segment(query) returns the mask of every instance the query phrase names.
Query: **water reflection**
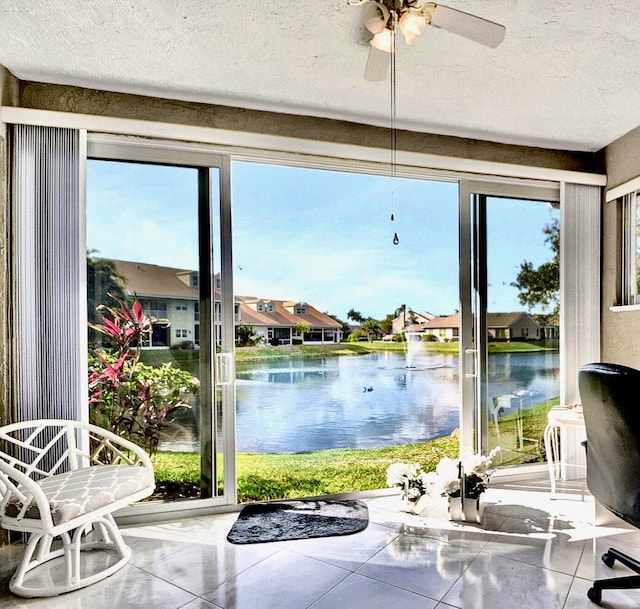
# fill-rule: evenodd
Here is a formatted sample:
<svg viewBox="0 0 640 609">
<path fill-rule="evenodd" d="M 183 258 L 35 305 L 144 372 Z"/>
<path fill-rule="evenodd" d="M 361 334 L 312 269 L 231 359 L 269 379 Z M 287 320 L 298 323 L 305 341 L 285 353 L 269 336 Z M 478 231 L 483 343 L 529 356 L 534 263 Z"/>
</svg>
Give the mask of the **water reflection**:
<svg viewBox="0 0 640 609">
<path fill-rule="evenodd" d="M 417 354 L 408 369 L 403 355 L 385 352 L 361 356 L 246 364 L 237 366 L 237 450 L 241 452 L 295 452 L 347 447 L 366 448 L 420 442 L 450 434 L 459 424 L 459 393 L 458 356 L 448 354 Z M 495 396 L 525 389 L 539 396 L 539 402 L 559 395 L 558 354 L 538 353 L 533 354 L 514 353 L 489 356 L 490 395 Z"/>
</svg>

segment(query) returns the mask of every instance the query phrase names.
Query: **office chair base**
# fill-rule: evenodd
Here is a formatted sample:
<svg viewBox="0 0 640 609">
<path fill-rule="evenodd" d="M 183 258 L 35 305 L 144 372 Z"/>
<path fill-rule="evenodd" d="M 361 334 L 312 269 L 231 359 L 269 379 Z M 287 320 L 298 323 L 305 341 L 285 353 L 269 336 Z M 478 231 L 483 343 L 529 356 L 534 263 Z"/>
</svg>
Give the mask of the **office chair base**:
<svg viewBox="0 0 640 609">
<path fill-rule="evenodd" d="M 614 548 L 610 548 L 601 557 L 604 564 L 611 568 L 617 560 L 638 574 L 630 576 L 613 578 L 609 579 L 595 580 L 591 588 L 587 592 L 588 599 L 600 606 L 602 599 L 602 590 L 609 589 L 640 589 L 640 561 L 636 560 L 629 556 L 620 552 Z"/>
</svg>

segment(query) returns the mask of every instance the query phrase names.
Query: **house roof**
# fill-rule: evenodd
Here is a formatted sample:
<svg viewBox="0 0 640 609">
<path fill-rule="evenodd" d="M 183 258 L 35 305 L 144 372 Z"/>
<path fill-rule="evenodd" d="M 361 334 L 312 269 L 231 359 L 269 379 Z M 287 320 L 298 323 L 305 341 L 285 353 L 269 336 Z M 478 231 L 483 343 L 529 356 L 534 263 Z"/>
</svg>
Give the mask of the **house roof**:
<svg viewBox="0 0 640 609">
<path fill-rule="evenodd" d="M 423 324 L 422 328 L 427 329 L 456 328 L 459 327 L 459 317 L 458 313 L 447 316 L 435 317 L 426 324 Z"/>
<path fill-rule="evenodd" d="M 535 323 L 537 323 L 530 315 L 524 312 L 507 312 L 503 313 L 487 313 L 487 326 L 494 328 L 509 328 L 524 317 L 528 318 Z"/>
<path fill-rule="evenodd" d="M 300 302 L 265 299 L 260 299 L 240 297 L 241 302 L 240 319 L 243 324 L 258 326 L 283 326 L 290 327 L 302 322 L 308 323 L 311 328 L 320 329 L 320 328 L 331 329 L 341 328 L 341 324 L 334 319 L 319 311 L 308 303 L 304 303 L 306 314 L 295 314 L 295 306 Z M 253 302 L 270 303 L 274 305 L 274 312 L 258 311 L 249 306 Z"/>
<path fill-rule="evenodd" d="M 527 312 L 497 312 L 499 313 L 488 312 L 486 318 L 488 328 L 507 328 L 512 326 L 522 318 L 525 317 L 530 318 L 532 322 L 536 323 Z M 456 313 L 448 316 L 436 317 L 426 323 L 419 326 L 420 330 L 431 329 L 459 328 L 459 314 Z"/>
<path fill-rule="evenodd" d="M 125 281 L 125 288 L 129 294 L 144 297 L 197 300 L 199 296 L 197 289 L 190 286 L 190 279 L 194 271 L 183 269 L 129 261 L 113 260 L 116 271 Z M 236 296 L 235 300 L 241 304 L 240 315 L 241 323 L 252 325 L 290 327 L 302 322 L 308 323 L 311 328 L 320 328 L 333 329 L 340 328 L 341 324 L 308 303 L 299 303 L 299 301 L 285 301 L 260 298 L 253 296 Z M 274 312 L 260 312 L 254 309 L 250 305 L 258 302 L 274 304 Z M 295 307 L 299 304 L 305 304 L 305 314 L 295 314 Z"/>
<path fill-rule="evenodd" d="M 362 24 L 362 7 L 340 0 L 282 0 L 265 3 L 137 0 L 129 3 L 118 0 L 3 0 L 0 4 L 0 63 L 19 79 L 251 109 L 327 118 L 389 127 L 389 80 L 373 83 L 363 78 L 371 37 Z M 582 0 L 446 0 L 445 5 L 505 25 L 506 37 L 496 49 L 487 47 L 430 26 L 418 42 L 410 47 L 399 41 L 397 53 L 396 127 L 413 131 L 564 150 L 596 151 L 638 126 L 640 98 L 640 63 L 638 57 L 640 2 L 630 1 L 586 2 Z"/>
<path fill-rule="evenodd" d="M 190 286 L 189 281 L 192 271 L 186 269 L 182 269 L 129 261 L 113 260 L 116 271 L 125 281 L 125 288 L 130 295 L 136 295 L 140 297 L 173 298 L 180 299 L 197 300 L 199 297 L 197 289 Z"/>
</svg>

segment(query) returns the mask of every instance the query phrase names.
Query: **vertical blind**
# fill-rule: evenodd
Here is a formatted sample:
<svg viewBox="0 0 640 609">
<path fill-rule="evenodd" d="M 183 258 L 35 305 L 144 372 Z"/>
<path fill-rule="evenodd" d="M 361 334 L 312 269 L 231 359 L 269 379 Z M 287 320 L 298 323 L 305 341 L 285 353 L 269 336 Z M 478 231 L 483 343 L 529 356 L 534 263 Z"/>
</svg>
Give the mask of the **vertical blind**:
<svg viewBox="0 0 640 609">
<path fill-rule="evenodd" d="M 561 188 L 561 269 L 560 274 L 562 299 L 561 308 L 561 384 L 561 404 L 571 404 L 580 402 L 578 386 L 578 372 L 581 366 L 600 359 L 600 254 L 601 206 L 602 192 L 599 186 L 564 183 Z"/>
<path fill-rule="evenodd" d="M 81 210 L 80 133 L 75 130 L 25 125 L 15 125 L 14 130 L 13 187 L 13 205 L 16 234 L 15 296 L 16 366 L 16 399 L 19 420 L 46 418 L 82 419 L 86 410 L 85 367 L 86 333 L 79 328 L 83 318 L 83 277 L 84 245 L 81 241 Z"/>
</svg>

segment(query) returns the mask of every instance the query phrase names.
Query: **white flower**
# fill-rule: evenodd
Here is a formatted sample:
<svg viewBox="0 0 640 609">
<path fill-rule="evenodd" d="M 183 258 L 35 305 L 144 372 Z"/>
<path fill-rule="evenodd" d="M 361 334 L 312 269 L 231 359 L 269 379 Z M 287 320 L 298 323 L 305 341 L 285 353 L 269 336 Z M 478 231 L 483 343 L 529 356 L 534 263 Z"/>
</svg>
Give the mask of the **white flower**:
<svg viewBox="0 0 640 609">
<path fill-rule="evenodd" d="M 404 486 L 410 480 L 417 480 L 420 472 L 420 465 L 417 463 L 412 464 L 402 463 L 394 463 L 387 468 L 387 484 L 389 487 L 398 486 Z"/>
<path fill-rule="evenodd" d="M 388 487 L 401 486 L 403 499 L 416 503 L 425 495 L 432 497 L 460 494 L 462 483 L 461 476 L 464 476 L 465 488 L 465 496 L 475 497 L 487 488 L 490 474 L 493 457 L 499 452 L 500 448 L 496 447 L 486 456 L 478 454 L 468 454 L 460 459 L 442 458 L 438 464 L 435 472 L 423 472 L 419 463 L 393 463 L 387 469 L 387 483 Z"/>
<path fill-rule="evenodd" d="M 438 475 L 434 472 L 429 472 L 421 475 L 422 484 L 425 489 L 426 494 L 432 497 L 437 497 L 442 495 L 444 491 L 441 480 Z"/>
<path fill-rule="evenodd" d="M 407 469 L 406 464 L 402 463 L 394 463 L 388 467 L 387 472 L 387 484 L 389 487 L 398 486 L 402 486 L 405 478 Z"/>
<path fill-rule="evenodd" d="M 462 457 L 462 465 L 464 474 L 476 474 L 481 477 L 486 476 L 490 471 L 493 459 L 500 450 L 500 447 L 495 447 L 488 455 L 474 454 L 468 454 Z"/>
<path fill-rule="evenodd" d="M 408 489 L 407 494 L 407 498 L 410 500 L 415 500 L 422 495 L 422 494 L 418 488 L 414 487 Z"/>
<path fill-rule="evenodd" d="M 460 489 L 460 481 L 459 477 L 454 479 L 451 479 L 446 482 L 443 487 L 444 493 L 451 495 L 457 493 Z"/>
<path fill-rule="evenodd" d="M 438 464 L 436 468 L 436 473 L 440 478 L 444 480 L 457 479 L 459 475 L 458 461 L 450 458 L 444 457 Z"/>
</svg>

